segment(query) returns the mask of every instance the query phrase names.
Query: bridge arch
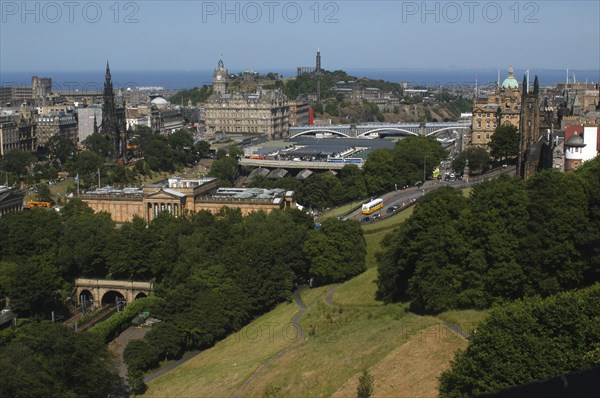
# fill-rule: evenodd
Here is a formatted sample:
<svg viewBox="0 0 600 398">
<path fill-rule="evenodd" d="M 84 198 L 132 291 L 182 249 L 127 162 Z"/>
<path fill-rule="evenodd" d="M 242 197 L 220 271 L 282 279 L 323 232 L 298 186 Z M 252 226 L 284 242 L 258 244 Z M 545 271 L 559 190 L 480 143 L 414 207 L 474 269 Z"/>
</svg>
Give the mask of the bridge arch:
<svg viewBox="0 0 600 398">
<path fill-rule="evenodd" d="M 292 136 L 289 138 L 295 138 L 304 135 L 320 133 L 330 133 L 341 136 L 346 138 L 351 137 L 347 134 L 343 133 L 339 131 L 328 129 L 313 129 L 309 130 L 303 131 Z"/>
<path fill-rule="evenodd" d="M 397 132 L 404 133 L 403 135 L 412 135 L 416 136 L 419 134 L 412 131 L 406 129 L 395 127 L 384 127 L 382 128 L 377 128 L 363 132 L 363 133 L 358 134 L 359 137 L 363 136 L 362 137 L 370 135 L 372 133 L 385 132 L 389 132 L 393 131 Z"/>
<path fill-rule="evenodd" d="M 138 300 L 138 299 L 147 297 L 147 296 L 144 292 L 140 292 L 135 295 L 134 300 Z"/>
<path fill-rule="evenodd" d="M 469 130 L 472 128 L 469 126 L 455 126 L 451 127 L 446 127 L 435 130 L 426 134 L 428 136 L 434 135 L 439 133 L 443 131 L 450 130 Z"/>
</svg>

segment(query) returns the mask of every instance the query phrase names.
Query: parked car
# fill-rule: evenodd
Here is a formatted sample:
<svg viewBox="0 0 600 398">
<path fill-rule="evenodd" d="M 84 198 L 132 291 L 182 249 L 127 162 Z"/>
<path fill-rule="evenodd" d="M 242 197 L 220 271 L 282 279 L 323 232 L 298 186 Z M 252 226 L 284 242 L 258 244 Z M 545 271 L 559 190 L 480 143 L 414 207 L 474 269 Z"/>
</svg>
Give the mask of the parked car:
<svg viewBox="0 0 600 398">
<path fill-rule="evenodd" d="M 388 213 L 393 213 L 397 211 L 399 207 L 398 205 L 393 205 L 389 207 L 388 207 L 386 211 Z"/>
<path fill-rule="evenodd" d="M 371 217 L 369 216 L 365 216 L 363 217 L 362 217 L 360 221 L 363 223 L 365 222 L 369 222 L 371 221 Z"/>
</svg>

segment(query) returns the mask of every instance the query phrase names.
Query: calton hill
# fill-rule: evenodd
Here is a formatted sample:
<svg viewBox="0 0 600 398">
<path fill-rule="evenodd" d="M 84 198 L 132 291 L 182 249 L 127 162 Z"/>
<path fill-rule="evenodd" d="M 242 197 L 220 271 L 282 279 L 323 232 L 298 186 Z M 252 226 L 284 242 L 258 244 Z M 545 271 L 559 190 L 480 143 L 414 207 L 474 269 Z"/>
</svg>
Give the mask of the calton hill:
<svg viewBox="0 0 600 398">
<path fill-rule="evenodd" d="M 315 117 L 337 123 L 398 122 L 422 122 L 429 121 L 440 122 L 458 120 L 462 112 L 471 112 L 472 102 L 446 88 L 437 86 L 430 88 L 427 94 L 406 92 L 400 83 L 352 76 L 341 70 L 333 71 L 322 70 L 320 74 L 304 74 L 291 78 L 284 78 L 273 72 L 265 74 L 246 72 L 230 76 L 229 90 L 253 92 L 260 87 L 267 89 L 281 89 L 289 100 L 305 100 L 312 98 L 309 102 L 315 111 Z M 376 89 L 398 100 L 397 104 L 379 107 L 373 102 L 366 99 L 354 99 L 346 97 L 337 90 L 338 83 L 344 83 L 343 86 Z M 183 90 L 168 99 L 174 104 L 192 104 L 197 105 L 207 100 L 212 93 L 210 86 L 206 85 L 188 90 Z M 427 87 L 417 86 L 416 89 L 427 89 Z M 318 92 L 320 97 L 315 99 Z"/>
<path fill-rule="evenodd" d="M 201 212 L 176 218 L 164 213 L 148 224 L 140 217 L 117 227 L 107 213 L 95 213 L 76 197 L 65 204 L 61 212 L 33 209 L 0 217 L 0 290 L 18 317 L 15 325 L 0 331 L 1 397 L 69 396 L 114 396 L 144 393 L 148 396 L 344 396 L 357 394 L 468 397 L 600 366 L 600 159 L 590 160 L 575 172 L 564 174 L 548 169 L 526 181 L 510 176 L 480 183 L 468 191 L 444 187 L 423 196 L 416 205 L 391 217 L 385 229 L 340 218 L 363 201 L 420 179 L 427 156 L 427 176 L 446 155 L 437 140 L 413 136 L 399 141 L 394 149 L 373 151 L 361 169 L 349 164 L 339 174 L 317 173 L 302 183 L 285 178 L 270 184 L 297 192 L 299 202 L 316 209 L 337 208 L 320 216 L 318 230 L 314 219 L 297 208 L 242 216 L 239 210 L 224 208 L 217 214 Z M 33 167 L 43 167 L 39 176 L 64 169 L 79 176 L 82 187 L 93 186 L 100 168 L 100 178 L 139 181 L 140 176 L 189 168 L 205 149 L 205 144 L 188 145 L 192 135 L 184 130 L 165 138 L 140 129 L 138 139 L 144 160 L 127 167 L 106 167 L 109 151 L 99 137 L 90 138 L 88 150 L 78 153 L 52 148 L 41 166 L 31 158 L 8 164 L 25 169 L 25 174 L 10 170 L 12 178 L 21 178 Z M 155 281 L 155 294 L 129 304 L 124 310 L 84 332 L 76 332 L 56 319 L 66 315 L 75 277 Z M 144 337 L 129 343 L 124 351 L 128 380 L 117 377 L 117 362 L 106 346 L 144 310 L 159 320 Z M 232 184 L 237 176 L 237 148 L 218 152 L 211 173 L 223 184 Z M 153 373 L 191 351 L 200 353 L 160 377 Z M 514 155 L 498 144 L 495 162 L 503 162 Z"/>
</svg>

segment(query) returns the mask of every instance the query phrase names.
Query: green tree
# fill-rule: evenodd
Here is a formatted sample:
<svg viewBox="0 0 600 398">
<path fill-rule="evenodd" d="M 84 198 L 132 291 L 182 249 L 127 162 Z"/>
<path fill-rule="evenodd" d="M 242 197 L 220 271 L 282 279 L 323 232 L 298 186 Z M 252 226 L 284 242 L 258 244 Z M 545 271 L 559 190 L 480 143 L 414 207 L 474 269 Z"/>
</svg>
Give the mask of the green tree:
<svg viewBox="0 0 600 398">
<path fill-rule="evenodd" d="M 488 144 L 490 148 L 490 153 L 492 157 L 498 160 L 502 160 L 508 158 L 513 158 L 517 156 L 518 152 L 518 131 L 516 127 L 510 124 L 504 124 L 497 127 L 491 137 L 490 143 Z"/>
<path fill-rule="evenodd" d="M 503 176 L 497 180 L 485 182 L 474 186 L 470 196 L 469 210 L 466 214 L 463 232 L 464 239 L 470 242 L 474 249 L 480 251 L 487 265 L 486 283 L 485 290 L 493 297 L 500 297 L 508 299 L 514 299 L 520 297 L 524 294 L 524 285 L 527 278 L 521 266 L 520 238 L 528 233 L 528 198 L 525 184 L 522 179 Z"/>
<path fill-rule="evenodd" d="M 537 174 L 527 182 L 528 204 L 528 234 L 521 236 L 521 250 L 520 263 L 529 280 L 526 289 L 526 293 L 547 295 L 578 287 L 585 281 L 584 275 L 589 271 L 590 263 L 584 255 L 588 243 L 593 237 L 585 192 L 580 180 L 570 175 L 548 170 Z"/>
<path fill-rule="evenodd" d="M 558 294 L 544 299 L 538 297 L 525 299 L 493 308 L 484 322 L 471 337 L 467 349 L 455 357 L 450 370 L 442 374 L 440 381 L 440 393 L 442 397 L 472 397 L 510 387 L 545 379 L 566 373 L 589 368 L 595 365 L 592 357 L 585 355 L 594 349 L 600 338 L 600 284 L 586 289 Z"/>
<path fill-rule="evenodd" d="M 43 183 L 45 184 L 39 184 L 36 186 L 37 192 L 37 200 L 39 201 L 50 202 L 54 202 L 52 198 L 52 195 L 48 184 Z"/>
<path fill-rule="evenodd" d="M 173 156 L 174 160 L 182 165 L 190 164 L 192 161 L 192 149 L 194 145 L 193 135 L 186 129 L 181 129 L 169 135 L 168 141 L 169 145 L 173 151 Z"/>
<path fill-rule="evenodd" d="M 313 107 L 314 112 L 317 113 L 323 114 L 324 111 L 323 104 L 319 102 L 318 102 L 314 104 Z"/>
<path fill-rule="evenodd" d="M 587 218 L 590 222 L 590 227 L 587 242 L 582 249 L 582 256 L 589 259 L 590 266 L 585 275 L 585 285 L 590 284 L 596 281 L 600 281 L 600 157 L 597 157 L 592 160 L 586 162 L 577 170 L 576 174 L 580 179 L 584 188 L 587 200 L 588 214 Z"/>
<path fill-rule="evenodd" d="M 165 138 L 157 135 L 152 135 L 143 146 L 143 152 L 146 162 L 153 171 L 174 171 L 173 156 L 173 152 Z"/>
<path fill-rule="evenodd" d="M 331 205 L 335 202 L 332 196 L 334 192 L 339 194 L 341 186 L 339 179 L 329 172 L 325 172 L 321 173 L 313 173 L 302 185 L 298 191 L 297 201 L 304 206 L 316 209 L 322 209 Z"/>
<path fill-rule="evenodd" d="M 365 266 L 366 245 L 359 222 L 353 221 L 340 221 L 333 219 L 328 219 L 323 222 L 319 231 L 311 231 L 302 249 L 310 262 L 310 274 L 316 284 L 320 285 L 330 283 L 343 281 L 364 271 Z"/>
<path fill-rule="evenodd" d="M 385 249 L 378 257 L 378 297 L 386 302 L 390 302 L 409 297 L 414 300 L 416 309 L 428 312 L 434 312 L 457 306 L 463 285 L 480 283 L 480 277 L 468 282 L 460 269 L 462 263 L 468 258 L 469 248 L 459 234 L 462 229 L 461 216 L 467 205 L 467 201 L 460 191 L 445 186 L 426 195 L 416 205 L 412 216 L 395 232 L 386 237 L 382 245 Z"/>
<path fill-rule="evenodd" d="M 485 149 L 480 147 L 472 147 L 464 150 L 452 163 L 452 168 L 461 175 L 468 161 L 469 169 L 471 174 L 476 174 L 481 173 L 486 171 L 490 161 L 489 155 Z"/>
<path fill-rule="evenodd" d="M 0 217 L 0 236 L 2 236 L 3 241 L 0 247 L 0 260 L 7 260 L 19 262 L 21 259 L 35 256 L 46 257 L 53 259 L 58 249 L 58 243 L 62 234 L 63 228 L 60 216 L 57 212 L 49 212 L 42 209 L 35 208 L 25 212 L 15 213 L 8 214 Z"/>
<path fill-rule="evenodd" d="M 109 266 L 109 275 L 114 278 L 118 279 L 139 280 L 145 280 L 153 278 L 162 279 L 162 272 L 158 273 L 159 269 L 153 269 L 152 254 L 158 247 L 164 236 L 157 236 L 154 230 L 150 230 L 146 222 L 143 218 L 136 216 L 131 222 L 125 223 L 113 234 L 109 236 L 105 252 Z M 163 260 L 162 255 L 158 261 Z"/>
<path fill-rule="evenodd" d="M 131 389 L 135 396 L 137 394 L 141 395 L 147 390 L 147 386 L 144 381 L 144 374 L 142 371 L 135 369 L 128 369 L 127 376 L 127 383 Z"/>
<path fill-rule="evenodd" d="M 20 178 L 28 173 L 28 169 L 35 160 L 35 157 L 30 153 L 17 148 L 9 151 L 4 154 L 3 158 L 3 162 L 5 171 L 14 173 Z"/>
<path fill-rule="evenodd" d="M 56 269 L 52 263 L 40 257 L 20 261 L 19 264 L 12 262 L 0 262 L 0 288 L 8 298 L 10 296 L 11 309 L 23 316 L 34 315 L 47 315 L 57 303 L 55 302 L 57 298 L 56 293 L 60 287 L 61 281 Z"/>
<path fill-rule="evenodd" d="M 44 366 L 36 361 L 34 352 L 29 348 L 20 344 L 10 344 L 4 347 L 0 346 L 0 365 L 2 380 L 0 384 L 0 396 L 5 397 L 25 398 L 34 397 L 44 397 L 49 395 L 48 387 L 53 381 L 51 377 L 45 372 Z"/>
<path fill-rule="evenodd" d="M 24 357 L 18 362 L 27 363 L 28 368 L 33 369 L 35 377 L 44 383 L 45 389 L 43 396 L 52 396 L 73 397 L 77 396 L 98 397 L 123 394 L 123 387 L 116 372 L 116 365 L 105 345 L 89 334 L 83 333 L 75 333 L 69 328 L 61 324 L 48 322 L 28 324 L 22 327 L 22 332 L 6 347 L 12 350 L 22 347 L 21 352 Z M 2 371 L 3 377 L 2 388 L 8 384 L 13 388 L 17 385 L 23 385 L 25 380 L 24 369 L 12 366 L 16 373 Z M 36 396 L 17 391 L 16 395 L 9 394 L 5 396 Z M 33 392 L 37 391 L 40 384 L 34 381 L 31 386 Z"/>
<path fill-rule="evenodd" d="M 368 193 L 364 176 L 360 169 L 355 164 L 347 164 L 340 170 L 339 174 L 340 186 L 342 190 L 338 203 L 347 203 L 362 198 L 367 197 Z"/>
<path fill-rule="evenodd" d="M 328 103 L 325 107 L 325 112 L 329 114 L 331 116 L 335 116 L 333 117 L 339 116 L 339 112 L 337 106 L 337 104 L 333 103 Z"/>
<path fill-rule="evenodd" d="M 48 141 L 46 145 L 49 151 L 49 157 L 53 160 L 58 161 L 61 166 L 74 156 L 76 152 L 76 146 L 73 141 L 59 135 L 53 135 Z"/>
<path fill-rule="evenodd" d="M 74 277 L 79 276 L 105 278 L 108 266 L 105 250 L 107 243 L 115 232 L 115 225 L 108 213 L 102 212 L 103 213 L 85 214 L 67 219 L 64 224 L 64 233 L 60 240 L 59 261 L 66 275 Z"/>
<path fill-rule="evenodd" d="M 168 99 L 172 104 L 176 104 L 180 105 L 187 106 L 189 99 L 195 105 L 205 102 L 213 93 L 212 86 L 208 85 L 203 85 L 201 88 L 195 87 L 193 89 L 180 91 Z"/>
<path fill-rule="evenodd" d="M 125 348 L 123 355 L 124 360 L 127 365 L 130 372 L 139 371 L 145 371 L 154 367 L 158 362 L 158 353 L 155 347 L 150 344 L 146 338 L 130 341 Z"/>
<path fill-rule="evenodd" d="M 114 155 L 114 150 L 113 146 L 107 136 L 103 134 L 99 133 L 93 133 L 85 139 L 82 143 L 88 150 L 97 154 L 103 159 L 111 159 Z"/>
<path fill-rule="evenodd" d="M 182 330 L 174 324 L 165 322 L 162 322 L 152 328 L 150 332 L 145 336 L 150 346 L 154 347 L 158 354 L 165 360 L 178 358 L 182 354 L 184 347 L 184 335 Z"/>
<path fill-rule="evenodd" d="M 79 153 L 70 161 L 64 167 L 73 175 L 79 174 L 80 182 L 85 188 L 97 184 L 98 178 L 97 172 L 103 167 L 104 161 L 101 156 L 94 152 L 89 151 L 85 151 Z"/>
<path fill-rule="evenodd" d="M 237 168 L 238 164 L 238 160 L 234 157 L 230 156 L 224 156 L 219 159 L 215 160 L 212 165 L 210 170 L 209 175 L 210 176 L 218 178 L 220 186 L 232 186 L 234 182 L 238 172 Z"/>
<path fill-rule="evenodd" d="M 396 183 L 404 185 L 423 180 L 424 173 L 426 178 L 432 175 L 432 172 L 447 155 L 446 152 L 438 141 L 432 137 L 416 136 L 412 136 L 398 141 L 394 150 L 393 157 L 393 164 L 396 174 Z"/>
<path fill-rule="evenodd" d="M 359 383 L 357 389 L 357 398 L 367 398 L 371 397 L 373 393 L 374 381 L 373 377 L 367 369 L 364 369 L 359 379 Z"/>
<path fill-rule="evenodd" d="M 197 158 L 202 158 L 209 154 L 210 152 L 210 145 L 207 141 L 201 140 L 194 144 L 194 149 L 197 155 Z"/>
<path fill-rule="evenodd" d="M 78 198 L 74 198 L 69 200 L 66 205 L 62 209 L 62 213 L 64 217 L 68 219 L 68 218 L 78 216 L 85 214 L 92 215 L 94 212 L 87 203 Z"/>
<path fill-rule="evenodd" d="M 397 181 L 398 176 L 396 167 L 394 167 L 394 152 L 388 149 L 377 149 L 370 153 L 363 167 L 364 176 L 368 191 L 371 194 L 377 194 L 391 189 Z"/>
</svg>

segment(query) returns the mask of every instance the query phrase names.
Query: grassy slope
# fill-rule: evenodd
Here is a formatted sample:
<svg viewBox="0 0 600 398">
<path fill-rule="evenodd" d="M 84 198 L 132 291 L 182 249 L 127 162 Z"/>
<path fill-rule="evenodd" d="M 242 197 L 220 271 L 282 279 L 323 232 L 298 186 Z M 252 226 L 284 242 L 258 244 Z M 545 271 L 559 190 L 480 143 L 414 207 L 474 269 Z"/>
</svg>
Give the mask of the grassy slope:
<svg viewBox="0 0 600 398">
<path fill-rule="evenodd" d="M 466 341 L 458 337 L 441 323 L 441 319 L 408 313 L 404 303 L 385 305 L 375 299 L 377 271 L 375 257 L 382 238 L 408 216 L 408 211 L 389 218 L 388 230 L 365 235 L 368 247 L 366 272 L 339 286 L 327 286 L 305 291 L 301 295 L 309 309 L 299 321 L 306 338 L 299 340 L 289 322 L 299 309 L 295 303 L 285 303 L 259 318 L 245 328 L 172 371 L 150 382 L 146 397 L 178 397 L 231 396 L 259 369 L 250 383 L 245 385 L 242 396 L 262 396 L 268 391 L 278 396 L 354 396 L 359 375 L 363 368 L 369 368 L 375 378 L 375 396 L 437 396 L 437 377 L 449 364 L 455 350 L 466 347 Z M 456 311 L 444 314 L 444 320 L 459 324 L 480 319 L 477 312 Z M 332 307 L 326 304 L 326 292 L 333 288 Z"/>
</svg>

